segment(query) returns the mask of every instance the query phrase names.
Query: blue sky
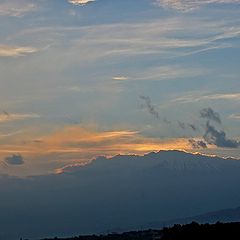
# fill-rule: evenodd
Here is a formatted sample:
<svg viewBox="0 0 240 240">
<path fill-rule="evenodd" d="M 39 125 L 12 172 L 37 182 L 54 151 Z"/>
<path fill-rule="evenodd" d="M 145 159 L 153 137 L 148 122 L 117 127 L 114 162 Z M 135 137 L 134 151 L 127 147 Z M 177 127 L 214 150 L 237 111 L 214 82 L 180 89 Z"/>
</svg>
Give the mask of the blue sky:
<svg viewBox="0 0 240 240">
<path fill-rule="evenodd" d="M 207 119 L 201 118 L 200 113 L 202 109 L 210 108 L 221 116 L 221 125 L 214 123 L 218 132 L 227 134 L 223 140 L 239 141 L 240 133 L 239 127 L 240 115 L 239 101 L 240 97 L 239 65 L 240 47 L 240 0 L 230 0 L 187 1 L 181 0 L 124 0 L 120 1 L 108 0 L 85 1 L 49 0 L 1 0 L 0 5 L 0 85 L 1 114 L 0 119 L 0 156 L 2 160 L 0 167 L 0 172 L 16 175 L 27 175 L 48 173 L 66 165 L 86 162 L 99 155 L 111 156 L 119 153 L 124 154 L 134 153 L 138 154 L 165 149 L 180 149 L 240 157 L 239 147 L 229 148 L 205 138 Z M 188 140 L 205 141 L 207 148 L 194 148 Z M 17 157 L 22 159 L 21 164 L 10 164 L 6 159 Z M 193 130 L 189 125 L 194 125 L 197 130 Z"/>
</svg>

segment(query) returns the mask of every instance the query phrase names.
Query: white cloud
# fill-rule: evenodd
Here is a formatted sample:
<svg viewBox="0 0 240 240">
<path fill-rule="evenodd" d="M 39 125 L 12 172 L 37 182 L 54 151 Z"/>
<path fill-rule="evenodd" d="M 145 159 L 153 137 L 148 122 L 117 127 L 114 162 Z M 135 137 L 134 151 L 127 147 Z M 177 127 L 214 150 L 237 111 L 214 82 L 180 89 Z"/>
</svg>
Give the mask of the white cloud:
<svg viewBox="0 0 240 240">
<path fill-rule="evenodd" d="M 112 80 L 121 81 L 128 80 L 128 77 L 124 76 L 116 76 L 112 78 Z"/>
<path fill-rule="evenodd" d="M 21 17 L 25 15 L 30 12 L 35 11 L 37 8 L 36 4 L 32 2 L 25 0 L 10 0 L 12 1 L 6 0 L 1 0 L 0 7 L 0 16 L 8 16 L 17 17 Z"/>
<path fill-rule="evenodd" d="M 94 0 L 69 0 L 69 3 L 71 3 L 75 5 L 83 5 L 96 1 Z"/>
<path fill-rule="evenodd" d="M 204 5 L 211 4 L 229 4 L 234 3 L 239 4 L 240 2 L 239 0 L 155 0 L 155 3 L 160 6 L 167 8 L 170 8 L 185 12 L 191 11 L 200 7 Z"/>
<path fill-rule="evenodd" d="M 0 45 L 0 57 L 15 57 L 24 56 L 28 54 L 34 53 L 38 51 L 38 49 L 31 47 L 26 47 L 14 46 L 4 45 Z"/>
</svg>

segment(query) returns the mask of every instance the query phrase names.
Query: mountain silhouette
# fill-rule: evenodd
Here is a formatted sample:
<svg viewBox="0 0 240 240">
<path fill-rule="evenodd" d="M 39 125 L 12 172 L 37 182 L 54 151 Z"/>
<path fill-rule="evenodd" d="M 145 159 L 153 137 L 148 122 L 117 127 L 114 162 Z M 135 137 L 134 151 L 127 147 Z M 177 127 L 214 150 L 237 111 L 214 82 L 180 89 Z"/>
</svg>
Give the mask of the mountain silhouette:
<svg viewBox="0 0 240 240">
<path fill-rule="evenodd" d="M 197 216 L 201 214 L 231 207 L 239 206 L 240 198 L 239 184 L 240 180 L 240 160 L 231 158 L 227 159 L 211 156 L 206 156 L 199 154 L 194 154 L 178 151 L 161 151 L 157 153 L 150 153 L 143 156 L 131 155 L 118 155 L 112 158 L 100 157 L 88 165 L 79 167 L 65 167 L 62 174 L 54 174 L 30 177 L 24 179 L 1 176 L 0 189 L 1 201 L 0 210 L 1 214 L 0 219 L 0 239 L 9 240 L 16 239 L 20 237 L 34 239 L 55 236 L 63 237 L 84 234 L 103 233 L 145 229 L 149 227 L 149 223 L 158 223 L 174 219 L 186 218 L 190 216 Z"/>
</svg>

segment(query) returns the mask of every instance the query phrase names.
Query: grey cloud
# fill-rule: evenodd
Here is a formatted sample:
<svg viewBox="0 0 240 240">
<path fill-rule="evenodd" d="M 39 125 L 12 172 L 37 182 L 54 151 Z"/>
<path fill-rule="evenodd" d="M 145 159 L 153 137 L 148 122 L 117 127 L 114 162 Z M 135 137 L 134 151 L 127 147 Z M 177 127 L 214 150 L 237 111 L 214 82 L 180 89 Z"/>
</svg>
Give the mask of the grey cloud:
<svg viewBox="0 0 240 240">
<path fill-rule="evenodd" d="M 188 124 L 188 125 L 193 131 L 197 131 L 197 127 L 193 124 Z"/>
<path fill-rule="evenodd" d="M 15 155 L 15 154 L 11 156 L 5 158 L 5 162 L 10 165 L 23 165 L 24 163 L 23 157 L 20 155 Z"/>
<path fill-rule="evenodd" d="M 220 115 L 211 108 L 209 107 L 210 108 L 205 108 L 200 111 L 200 114 L 201 118 L 205 118 L 205 119 L 214 121 L 220 124 L 221 124 L 221 120 Z"/>
<path fill-rule="evenodd" d="M 186 127 L 185 123 L 178 121 L 178 126 L 183 129 L 184 129 L 185 131 Z"/>
<path fill-rule="evenodd" d="M 203 136 L 205 141 L 210 144 L 213 144 L 219 147 L 230 148 L 237 148 L 240 146 L 240 142 L 239 142 L 235 140 L 229 139 L 226 137 L 226 133 L 222 130 L 217 130 L 214 126 L 210 125 L 209 121 L 207 121 L 206 126 L 206 130 L 204 136 Z"/>
<path fill-rule="evenodd" d="M 140 99 L 144 100 L 145 104 L 142 106 L 146 107 L 146 108 L 151 115 L 158 119 L 159 119 L 159 114 L 155 107 L 152 103 L 151 98 L 149 96 L 145 96 L 141 95 L 140 98 Z"/>
<path fill-rule="evenodd" d="M 202 141 L 203 140 L 199 140 L 189 139 L 189 143 L 191 144 L 192 148 L 196 149 L 203 148 L 207 148 L 207 146 L 206 142 Z"/>
<path fill-rule="evenodd" d="M 169 125 L 172 123 L 171 121 L 166 118 L 163 119 L 164 123 L 165 123 Z"/>
<path fill-rule="evenodd" d="M 178 120 L 178 125 L 181 129 L 185 130 L 190 128 L 192 131 L 197 131 L 197 128 L 194 124 L 186 123 L 179 121 Z"/>
</svg>

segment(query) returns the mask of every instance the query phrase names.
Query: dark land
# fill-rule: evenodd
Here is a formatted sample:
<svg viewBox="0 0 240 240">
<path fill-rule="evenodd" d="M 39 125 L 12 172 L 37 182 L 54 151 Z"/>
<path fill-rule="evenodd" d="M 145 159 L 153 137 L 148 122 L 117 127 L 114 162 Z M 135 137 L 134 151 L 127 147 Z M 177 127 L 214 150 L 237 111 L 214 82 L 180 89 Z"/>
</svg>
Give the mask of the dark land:
<svg viewBox="0 0 240 240">
<path fill-rule="evenodd" d="M 122 233 L 112 233 L 105 235 L 86 235 L 67 238 L 47 238 L 41 240 L 58 240 L 56 239 L 63 240 L 208 240 L 206 239 L 215 240 L 221 239 L 232 240 L 240 240 L 240 222 L 230 223 L 222 223 L 218 222 L 214 224 L 201 224 L 194 222 L 190 224 L 183 225 L 177 224 L 171 227 L 166 227 L 160 230 L 155 230 L 133 231 Z"/>
</svg>

